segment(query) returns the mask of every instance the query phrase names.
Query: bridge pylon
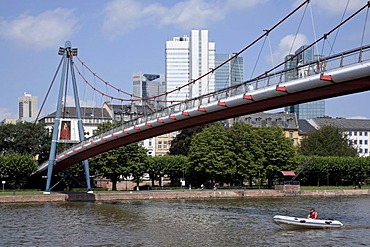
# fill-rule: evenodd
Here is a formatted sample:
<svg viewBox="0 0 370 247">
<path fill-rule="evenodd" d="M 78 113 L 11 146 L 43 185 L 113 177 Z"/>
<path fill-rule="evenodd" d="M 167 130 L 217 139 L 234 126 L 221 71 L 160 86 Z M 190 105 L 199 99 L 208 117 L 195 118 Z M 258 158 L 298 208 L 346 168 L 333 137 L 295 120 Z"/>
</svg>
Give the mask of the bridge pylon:
<svg viewBox="0 0 370 247">
<path fill-rule="evenodd" d="M 68 80 L 68 76 L 70 73 L 71 80 L 74 96 L 75 108 L 76 106 L 77 124 L 78 132 L 77 141 L 83 141 L 85 138 L 80 105 L 75 74 L 73 64 L 72 58 L 77 55 L 77 48 L 72 48 L 70 40 L 65 42 L 65 47 L 60 47 L 58 54 L 64 57 L 62 59 L 63 64 L 58 97 L 57 104 L 55 119 L 52 136 L 52 141 L 51 145 L 49 158 L 46 184 L 46 188 L 43 194 L 50 194 L 51 187 L 50 189 L 51 180 L 53 173 L 53 169 L 57 162 L 56 158 L 57 146 L 61 139 L 67 140 L 71 140 L 71 122 L 65 121 L 61 121 L 62 119 L 63 98 L 67 89 Z M 87 193 L 93 193 L 91 189 L 90 177 L 88 160 L 82 161 L 84 168 L 86 181 Z M 65 126 L 61 126 L 62 123 Z"/>
</svg>

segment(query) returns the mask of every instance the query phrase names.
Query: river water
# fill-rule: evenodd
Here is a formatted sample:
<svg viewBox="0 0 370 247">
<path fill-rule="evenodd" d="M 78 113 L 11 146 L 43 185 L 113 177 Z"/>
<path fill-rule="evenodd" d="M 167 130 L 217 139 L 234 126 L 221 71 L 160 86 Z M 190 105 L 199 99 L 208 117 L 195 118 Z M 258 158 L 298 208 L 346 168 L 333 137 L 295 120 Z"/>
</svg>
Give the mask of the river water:
<svg viewBox="0 0 370 247">
<path fill-rule="evenodd" d="M 1 215 L 0 228 L 0 246 L 179 246 L 370 246 L 370 196 L 361 197 L 327 197 L 255 198 L 229 199 L 127 201 L 108 203 L 38 203 L 16 204 L 0 204 Z M 315 207 L 321 218 L 330 218 L 340 220 L 345 226 L 340 229 L 308 230 L 282 230 L 278 225 L 274 224 L 272 218 L 276 214 L 306 217 L 310 207 Z"/>
</svg>

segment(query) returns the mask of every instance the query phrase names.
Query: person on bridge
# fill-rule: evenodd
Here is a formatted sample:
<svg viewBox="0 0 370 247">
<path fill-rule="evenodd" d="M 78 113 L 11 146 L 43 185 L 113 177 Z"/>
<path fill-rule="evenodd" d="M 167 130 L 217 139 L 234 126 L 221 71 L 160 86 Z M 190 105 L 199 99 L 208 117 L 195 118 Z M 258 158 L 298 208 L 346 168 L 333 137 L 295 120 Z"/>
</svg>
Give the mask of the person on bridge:
<svg viewBox="0 0 370 247">
<path fill-rule="evenodd" d="M 318 219 L 318 214 L 315 210 L 314 208 L 311 208 L 309 213 L 307 217 L 309 219 Z"/>
<path fill-rule="evenodd" d="M 300 59 L 297 65 L 298 69 L 298 78 L 304 78 L 305 76 L 305 69 L 306 68 L 302 67 L 303 63 L 302 59 Z"/>
</svg>

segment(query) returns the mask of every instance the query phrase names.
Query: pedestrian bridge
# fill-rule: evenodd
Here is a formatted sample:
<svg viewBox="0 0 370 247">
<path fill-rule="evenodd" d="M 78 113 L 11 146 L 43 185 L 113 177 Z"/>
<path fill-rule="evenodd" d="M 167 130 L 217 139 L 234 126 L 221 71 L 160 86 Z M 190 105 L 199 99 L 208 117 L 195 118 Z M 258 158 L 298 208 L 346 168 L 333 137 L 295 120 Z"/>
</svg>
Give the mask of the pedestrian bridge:
<svg viewBox="0 0 370 247">
<path fill-rule="evenodd" d="M 133 120 L 99 135 L 89 138 L 58 154 L 54 167 L 54 171 L 63 169 L 84 160 L 115 148 L 152 137 L 194 126 L 230 118 L 278 108 L 291 105 L 361 92 L 370 90 L 370 44 L 325 58 L 320 65 L 314 64 L 305 64 L 295 68 L 280 71 L 263 75 L 239 85 L 198 97 L 181 103 L 175 104 L 146 116 L 141 116 Z M 46 170 L 49 162 L 45 162 L 39 167 L 38 172 Z"/>
</svg>

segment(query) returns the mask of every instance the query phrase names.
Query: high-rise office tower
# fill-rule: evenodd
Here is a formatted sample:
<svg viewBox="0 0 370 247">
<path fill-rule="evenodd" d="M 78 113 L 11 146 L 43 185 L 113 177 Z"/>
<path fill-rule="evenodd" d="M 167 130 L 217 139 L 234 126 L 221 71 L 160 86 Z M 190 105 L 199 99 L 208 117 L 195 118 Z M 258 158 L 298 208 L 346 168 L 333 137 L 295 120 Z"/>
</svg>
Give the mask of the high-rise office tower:
<svg viewBox="0 0 370 247">
<path fill-rule="evenodd" d="M 166 105 L 163 102 L 166 97 L 162 96 L 154 99 L 151 97 L 157 96 L 165 92 L 165 83 L 163 74 L 133 73 L 133 95 L 143 98 L 151 98 L 153 99 L 147 100 L 142 100 L 138 101 L 140 105 L 146 104 L 151 106 L 155 108 Z M 135 97 L 132 99 L 136 99 Z"/>
<path fill-rule="evenodd" d="M 325 100 L 319 100 L 317 101 L 310 102 L 289 106 L 285 107 L 284 110 L 289 113 L 296 113 L 298 119 L 308 119 L 320 117 L 325 117 Z M 313 63 L 318 60 L 319 56 L 314 54 L 313 46 L 306 50 L 293 59 L 286 63 L 285 69 L 289 69 L 297 67 L 298 63 L 300 62 L 304 64 L 307 63 Z M 297 70 L 292 70 L 286 74 L 288 80 L 292 80 L 297 78 Z M 294 53 L 297 54 L 308 46 L 302 46 Z M 284 59 L 287 60 L 294 55 L 289 55 Z"/>
<path fill-rule="evenodd" d="M 198 78 L 215 68 L 215 43 L 208 40 L 208 30 L 191 30 L 191 36 L 174 37 L 171 41 L 166 41 L 166 91 L 168 92 L 177 89 L 191 81 Z M 194 83 L 168 95 L 166 100 L 174 103 L 195 97 L 215 91 L 215 76 L 213 72 Z"/>
<path fill-rule="evenodd" d="M 23 94 L 25 95 L 18 97 L 19 109 L 19 120 L 24 121 L 33 121 L 36 119 L 38 112 L 38 108 L 37 104 L 38 104 L 37 100 L 37 96 L 32 96 L 31 94 L 25 93 Z"/>
<path fill-rule="evenodd" d="M 231 60 L 216 70 L 215 75 L 215 91 L 220 90 L 225 88 L 243 83 L 244 79 L 243 78 L 243 58 L 241 57 L 235 57 L 235 58 Z M 216 54 L 216 67 L 220 65 L 229 59 L 234 55 L 232 54 Z"/>
</svg>

